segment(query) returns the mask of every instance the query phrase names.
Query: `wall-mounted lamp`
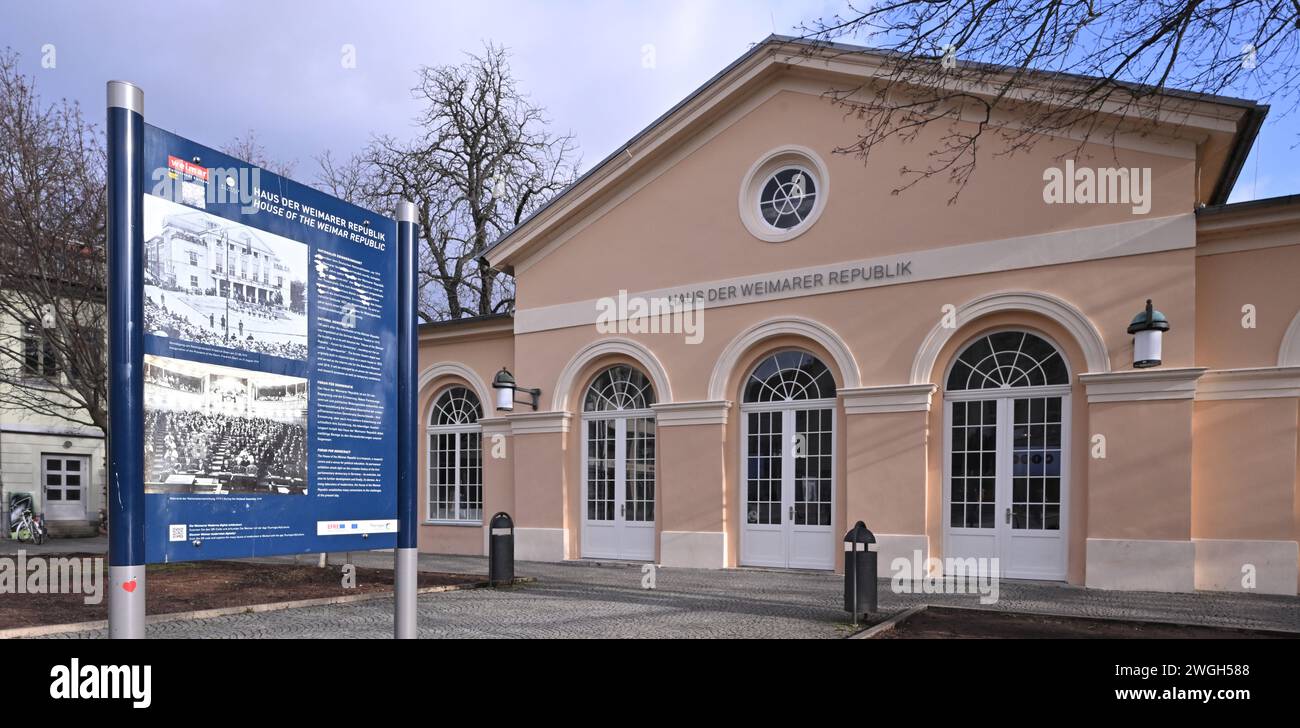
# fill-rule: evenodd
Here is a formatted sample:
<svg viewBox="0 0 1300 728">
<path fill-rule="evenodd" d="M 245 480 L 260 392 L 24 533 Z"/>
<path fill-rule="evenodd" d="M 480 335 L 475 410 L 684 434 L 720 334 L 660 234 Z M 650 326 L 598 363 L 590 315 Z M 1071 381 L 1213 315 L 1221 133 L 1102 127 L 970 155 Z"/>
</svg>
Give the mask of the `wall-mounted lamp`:
<svg viewBox="0 0 1300 728">
<path fill-rule="evenodd" d="M 518 386 L 514 377 L 504 366 L 495 376 L 492 385 L 497 391 L 496 409 L 500 411 L 512 412 L 514 403 L 518 401 L 523 404 L 530 404 L 534 410 L 538 410 L 541 388 L 531 388 Z M 515 391 L 523 392 L 531 396 L 531 400 L 515 400 Z"/>
<path fill-rule="evenodd" d="M 1170 329 L 1170 324 L 1163 313 L 1153 308 L 1152 301 L 1148 299 L 1144 310 L 1135 316 L 1127 329 L 1128 333 L 1134 335 L 1133 367 L 1138 368 L 1148 368 L 1161 365 L 1162 355 L 1162 335 Z"/>
</svg>

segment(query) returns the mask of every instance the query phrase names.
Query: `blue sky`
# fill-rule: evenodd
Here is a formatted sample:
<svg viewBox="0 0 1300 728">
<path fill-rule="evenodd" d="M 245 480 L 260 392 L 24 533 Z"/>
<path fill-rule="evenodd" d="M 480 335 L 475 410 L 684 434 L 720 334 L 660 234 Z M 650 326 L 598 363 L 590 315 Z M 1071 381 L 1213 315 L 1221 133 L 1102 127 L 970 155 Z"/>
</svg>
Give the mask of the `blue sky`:
<svg viewBox="0 0 1300 728">
<path fill-rule="evenodd" d="M 766 35 L 795 32 L 799 23 L 842 10 L 843 3 L 824 0 L 631 0 L 496 2 L 290 0 L 286 2 L 78 2 L 36 0 L 5 3 L 0 43 L 21 52 L 23 71 L 35 76 L 45 99 L 65 97 L 79 102 L 93 120 L 101 122 L 105 80 L 128 79 L 145 89 L 148 121 L 216 147 L 252 127 L 273 157 L 296 161 L 295 176 L 309 182 L 317 170 L 313 157 L 328 148 L 341 155 L 359 150 L 374 132 L 406 136 L 418 107 L 409 92 L 417 66 L 457 62 L 489 41 L 508 46 L 519 85 L 547 109 L 556 130 L 575 133 L 586 170 Z M 1298 119 L 1276 113 L 1264 128 L 1234 192 L 1233 201 L 1300 192 Z M 54 45 L 56 68 L 41 67 L 42 47 Z M 342 67 L 343 45 L 355 47 L 356 69 Z M 642 63 L 647 46 L 653 46 L 653 68 Z"/>
</svg>

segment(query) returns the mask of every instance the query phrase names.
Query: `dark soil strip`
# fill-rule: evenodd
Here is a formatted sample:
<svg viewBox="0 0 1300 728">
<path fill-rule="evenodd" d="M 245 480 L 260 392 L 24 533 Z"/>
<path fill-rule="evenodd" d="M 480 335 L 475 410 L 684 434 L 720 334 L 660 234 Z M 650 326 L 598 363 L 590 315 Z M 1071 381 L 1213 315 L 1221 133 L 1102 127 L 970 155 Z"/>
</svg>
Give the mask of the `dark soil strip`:
<svg viewBox="0 0 1300 728">
<path fill-rule="evenodd" d="M 157 564 L 147 566 L 147 614 L 160 614 L 362 594 L 392 592 L 393 572 L 386 569 L 356 568 L 355 588 L 344 589 L 342 567 L 334 565 L 323 568 L 310 565 L 213 561 Z M 86 604 L 84 594 L 0 594 L 0 629 L 93 621 L 107 619 L 107 568 L 106 564 L 102 576 L 102 601 L 98 604 Z M 418 582 L 419 587 L 475 584 L 486 580 L 482 576 L 420 572 Z M 41 554 L 47 558 L 95 557 L 103 554 Z"/>
<path fill-rule="evenodd" d="M 876 639 L 922 639 L 1059 638 L 1070 639 L 1089 638 L 1122 639 L 1254 639 L 1283 637 L 1287 635 L 1242 629 L 1176 625 L 1114 620 L 1033 615 L 970 609 L 948 609 L 932 606 L 902 622 L 892 630 L 880 634 Z"/>
</svg>

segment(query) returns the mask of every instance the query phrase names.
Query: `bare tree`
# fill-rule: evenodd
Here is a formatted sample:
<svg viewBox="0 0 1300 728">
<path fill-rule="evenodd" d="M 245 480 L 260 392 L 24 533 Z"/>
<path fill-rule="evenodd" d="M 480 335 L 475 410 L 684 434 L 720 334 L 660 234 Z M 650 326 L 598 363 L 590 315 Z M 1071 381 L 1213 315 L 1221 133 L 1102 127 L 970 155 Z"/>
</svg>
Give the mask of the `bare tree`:
<svg viewBox="0 0 1300 728">
<path fill-rule="evenodd" d="M 0 52 L 0 410 L 32 413 L 107 430 L 104 282 L 105 188 L 105 157 L 99 134 L 84 119 L 78 107 L 65 101 L 46 106 L 38 96 L 33 79 L 18 72 L 18 55 L 8 50 Z"/>
<path fill-rule="evenodd" d="M 545 112 L 517 88 L 505 49 L 489 45 L 481 55 L 472 55 L 462 64 L 420 68 L 413 94 L 425 108 L 416 120 L 417 136 L 405 141 L 389 136 L 376 137 L 361 154 L 341 162 L 328 154 L 320 156 L 319 186 L 333 194 L 390 213 L 397 200 L 408 199 L 417 204 L 421 225 L 421 317 L 428 322 L 501 312 L 514 307 L 513 281 L 480 258 L 489 245 L 575 179 L 578 161 L 573 136 L 551 134 Z"/>
<path fill-rule="evenodd" d="M 1049 136 L 1067 136 L 1077 141 L 1076 152 L 1089 142 L 1111 144 L 1122 129 L 1149 129 L 1158 117 L 1182 119 L 1189 106 L 1175 89 L 1199 94 L 1242 95 L 1293 108 L 1300 96 L 1296 63 L 1300 5 L 1296 0 L 1142 0 L 886 0 L 861 9 L 851 4 L 843 13 L 808 24 L 802 30 L 821 54 L 837 40 L 855 40 L 878 49 L 881 68 L 877 79 L 863 85 L 832 89 L 827 95 L 864 125 L 856 140 L 835 150 L 867 160 L 873 147 L 889 140 L 912 141 L 927 127 L 941 128 L 939 143 L 924 150 L 924 162 L 903 167 L 897 193 L 937 174 L 956 184 L 951 204 L 974 173 L 983 142 L 998 154 L 1014 154 Z M 997 123 L 999 112 L 1013 112 L 1018 123 L 1014 127 Z"/>
<path fill-rule="evenodd" d="M 221 148 L 221 152 L 284 177 L 291 177 L 296 167 L 296 161 L 284 161 L 271 158 L 264 147 L 258 140 L 255 130 L 249 128 L 242 137 L 237 135 L 227 144 Z"/>
</svg>

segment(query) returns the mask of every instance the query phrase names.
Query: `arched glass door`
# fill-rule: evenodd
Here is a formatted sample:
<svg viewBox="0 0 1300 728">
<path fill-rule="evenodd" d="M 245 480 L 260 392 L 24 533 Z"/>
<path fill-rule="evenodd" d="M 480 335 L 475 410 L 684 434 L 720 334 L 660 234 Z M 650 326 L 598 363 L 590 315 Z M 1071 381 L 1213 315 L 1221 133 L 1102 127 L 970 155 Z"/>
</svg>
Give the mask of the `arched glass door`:
<svg viewBox="0 0 1300 728">
<path fill-rule="evenodd" d="M 1068 366 L 1055 345 L 1026 331 L 1003 331 L 981 336 L 966 346 L 950 369 L 945 386 L 945 557 L 998 559 L 1001 575 L 1010 578 L 1065 579 L 1066 567 L 1067 452 L 1070 390 Z"/>
<path fill-rule="evenodd" d="M 583 530 L 581 547 L 582 557 L 653 561 L 655 550 L 655 419 L 650 406 L 656 402 L 653 388 L 644 373 L 625 365 L 615 365 L 598 374 L 586 391 L 583 402 Z"/>
<path fill-rule="evenodd" d="M 742 406 L 743 469 L 740 562 L 744 565 L 823 569 L 834 567 L 834 436 L 836 387 L 831 373 L 824 363 L 810 354 L 794 350 L 778 352 L 762 360 L 746 378 Z"/>
</svg>

